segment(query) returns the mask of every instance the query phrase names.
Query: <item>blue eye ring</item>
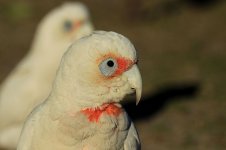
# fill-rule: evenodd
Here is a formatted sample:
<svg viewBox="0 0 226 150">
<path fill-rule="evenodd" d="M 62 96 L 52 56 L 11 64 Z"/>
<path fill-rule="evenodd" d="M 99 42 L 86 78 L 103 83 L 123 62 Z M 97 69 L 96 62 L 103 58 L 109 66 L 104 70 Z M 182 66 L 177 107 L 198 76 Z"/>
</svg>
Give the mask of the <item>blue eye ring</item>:
<svg viewBox="0 0 226 150">
<path fill-rule="evenodd" d="M 114 59 L 112 58 L 108 58 L 104 60 L 99 64 L 99 69 L 102 74 L 103 75 L 107 77 L 112 76 L 115 72 L 118 66 L 117 61 Z"/>
</svg>

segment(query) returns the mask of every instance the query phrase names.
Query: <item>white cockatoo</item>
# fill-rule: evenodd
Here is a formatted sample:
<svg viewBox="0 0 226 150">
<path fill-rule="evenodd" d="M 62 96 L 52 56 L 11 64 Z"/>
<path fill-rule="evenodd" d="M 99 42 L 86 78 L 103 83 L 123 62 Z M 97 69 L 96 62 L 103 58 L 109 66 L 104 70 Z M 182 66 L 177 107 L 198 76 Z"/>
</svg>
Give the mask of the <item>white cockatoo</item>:
<svg viewBox="0 0 226 150">
<path fill-rule="evenodd" d="M 136 91 L 137 103 L 139 102 L 141 96 L 142 86 L 141 76 L 137 66 L 137 58 L 135 48 L 127 38 L 114 32 L 97 31 L 92 34 L 77 41 L 67 50 L 63 57 L 54 82 L 52 91 L 47 99 L 41 104 L 34 109 L 27 119 L 21 134 L 17 150 L 135 150 L 140 149 L 140 143 L 136 129 L 125 111 L 119 103 L 123 99 L 125 95 L 130 94 Z"/>
<path fill-rule="evenodd" d="M 26 56 L 16 67 L 6 79 L 1 86 L 0 95 L 0 147 L 11 148 L 16 148 L 17 143 L 23 123 L 27 116 L 36 105 L 41 103 L 45 99 L 46 99 L 51 90 L 53 81 L 62 56 L 65 51 L 73 41 L 91 33 L 93 28 L 89 18 L 89 14 L 86 7 L 82 3 L 74 2 L 68 2 L 50 12 L 41 22 L 38 27 L 34 41 L 30 51 Z"/>
</svg>

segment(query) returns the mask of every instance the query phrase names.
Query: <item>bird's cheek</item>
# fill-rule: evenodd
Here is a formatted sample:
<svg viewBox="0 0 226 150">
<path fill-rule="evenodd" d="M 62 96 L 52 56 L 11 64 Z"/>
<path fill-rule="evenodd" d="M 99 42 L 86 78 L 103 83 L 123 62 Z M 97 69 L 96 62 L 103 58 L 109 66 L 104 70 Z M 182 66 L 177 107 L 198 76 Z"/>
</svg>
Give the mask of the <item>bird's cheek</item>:
<svg viewBox="0 0 226 150">
<path fill-rule="evenodd" d="M 127 94 L 131 94 L 135 92 L 135 90 L 131 89 L 131 87 L 129 83 L 127 82 L 123 88 L 124 93 L 127 95 Z"/>
<path fill-rule="evenodd" d="M 120 92 L 119 87 L 112 87 L 111 90 L 113 93 L 119 93 Z"/>
<path fill-rule="evenodd" d="M 100 95 L 101 97 L 108 94 L 110 92 L 110 88 L 104 86 L 100 87 L 98 91 L 100 92 L 97 92 L 99 97 Z"/>
<path fill-rule="evenodd" d="M 124 96 L 132 92 L 128 90 L 130 89 L 128 84 L 124 84 L 123 86 L 116 86 L 118 87 L 114 86 L 110 87 L 110 94 L 109 94 L 113 100 L 118 101 L 122 100 Z"/>
<path fill-rule="evenodd" d="M 126 81 L 124 80 L 121 79 L 123 78 L 117 78 L 117 79 L 113 81 L 108 84 L 109 85 L 112 87 L 121 87 L 125 85 L 126 83 Z"/>
</svg>

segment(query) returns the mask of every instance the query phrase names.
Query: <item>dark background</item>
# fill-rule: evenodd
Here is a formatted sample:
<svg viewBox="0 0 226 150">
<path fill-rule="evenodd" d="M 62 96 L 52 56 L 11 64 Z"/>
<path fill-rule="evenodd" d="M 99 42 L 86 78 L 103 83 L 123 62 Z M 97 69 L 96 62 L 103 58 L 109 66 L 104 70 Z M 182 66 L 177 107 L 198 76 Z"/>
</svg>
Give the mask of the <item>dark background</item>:
<svg viewBox="0 0 226 150">
<path fill-rule="evenodd" d="M 98 30 L 110 30 L 118 32 L 126 36 L 134 43 L 139 55 L 139 64 L 143 79 L 143 97 L 140 104 L 136 107 L 132 101 L 128 101 L 125 107 L 134 121 L 140 136 L 143 150 L 224 150 L 226 146 L 226 104 L 225 100 L 226 94 L 226 4 L 224 0 L 134 0 L 82 0 L 90 10 L 93 23 Z M 55 7 L 63 3 L 63 1 L 57 0 L 19 0 L 15 1 L 5 0 L 0 0 L 0 81 L 1 83 L 15 65 L 20 61 L 29 49 L 38 23 L 45 14 Z"/>
</svg>

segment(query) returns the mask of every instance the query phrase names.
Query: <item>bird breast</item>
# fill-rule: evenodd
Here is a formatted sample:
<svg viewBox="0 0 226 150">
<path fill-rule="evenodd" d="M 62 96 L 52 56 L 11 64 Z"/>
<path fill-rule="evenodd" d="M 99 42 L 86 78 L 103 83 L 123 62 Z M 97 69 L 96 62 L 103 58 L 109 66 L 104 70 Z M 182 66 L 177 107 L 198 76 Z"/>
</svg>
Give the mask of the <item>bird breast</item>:
<svg viewBox="0 0 226 150">
<path fill-rule="evenodd" d="M 118 147 L 118 148 L 123 146 L 123 141 L 125 140 L 130 124 L 130 122 L 126 113 L 123 108 L 117 106 L 113 104 L 112 105 L 104 106 L 106 107 L 101 109 L 97 109 L 92 113 L 96 113 L 97 114 L 93 115 L 92 117 L 91 112 L 95 110 L 88 109 L 63 117 L 59 122 L 59 131 L 61 131 L 62 132 L 64 136 L 61 134 L 60 138 L 64 137 L 64 138 L 60 139 L 61 143 L 63 141 L 68 144 L 73 145 L 79 145 L 79 147 L 83 145 L 88 145 L 101 148 L 103 145 L 103 143 L 97 141 L 106 141 L 105 146 L 110 148 L 114 147 Z M 71 136 L 71 139 L 69 143 L 69 138 L 65 138 L 66 134 Z M 65 139 L 68 139 L 68 141 L 65 141 Z"/>
</svg>

